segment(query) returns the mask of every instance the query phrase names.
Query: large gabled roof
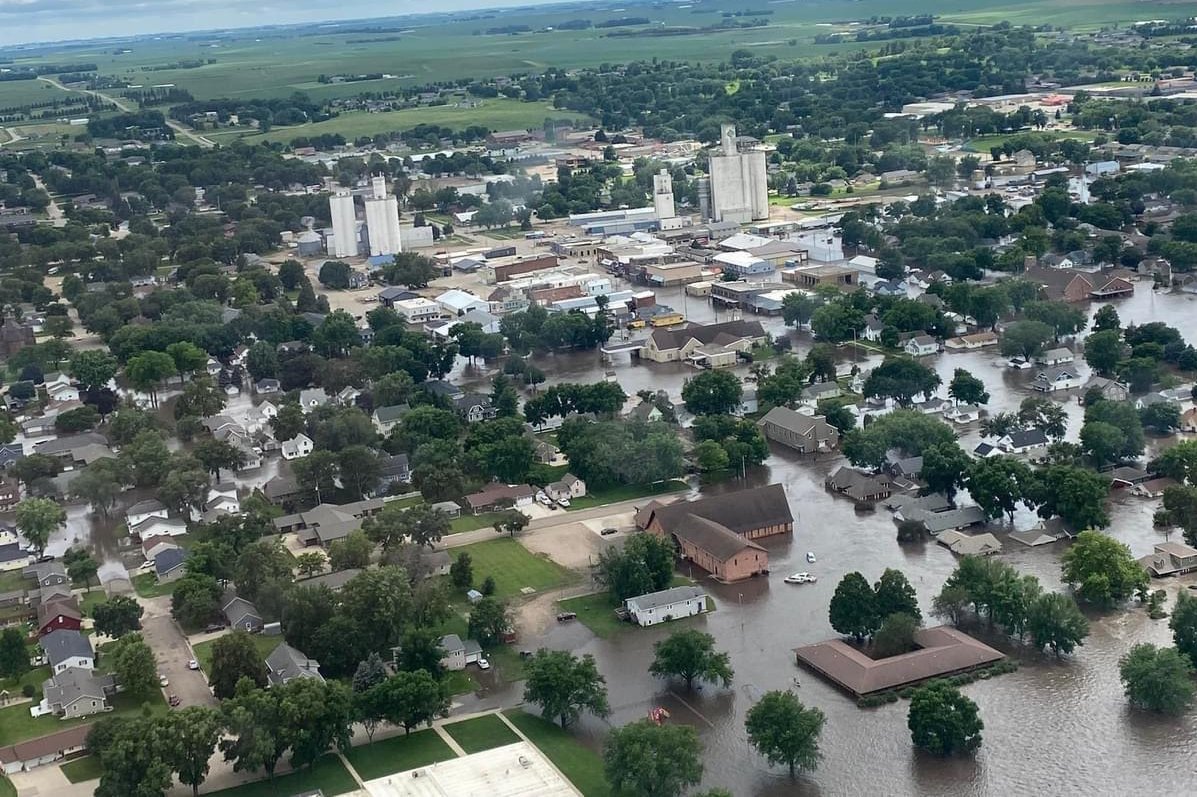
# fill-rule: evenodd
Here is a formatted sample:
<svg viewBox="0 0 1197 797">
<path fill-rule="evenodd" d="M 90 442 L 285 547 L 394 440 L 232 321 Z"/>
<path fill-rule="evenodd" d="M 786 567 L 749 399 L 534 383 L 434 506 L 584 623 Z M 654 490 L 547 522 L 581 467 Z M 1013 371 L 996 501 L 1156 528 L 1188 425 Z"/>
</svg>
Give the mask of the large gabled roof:
<svg viewBox="0 0 1197 797">
<path fill-rule="evenodd" d="M 665 531 L 671 533 L 681 526 L 690 522 L 689 518 L 701 518 L 723 526 L 729 530 L 740 534 L 759 528 L 792 523 L 793 518 L 784 489 L 779 483 L 762 487 L 711 496 L 688 502 L 681 502 L 652 509 L 652 513 Z"/>
</svg>

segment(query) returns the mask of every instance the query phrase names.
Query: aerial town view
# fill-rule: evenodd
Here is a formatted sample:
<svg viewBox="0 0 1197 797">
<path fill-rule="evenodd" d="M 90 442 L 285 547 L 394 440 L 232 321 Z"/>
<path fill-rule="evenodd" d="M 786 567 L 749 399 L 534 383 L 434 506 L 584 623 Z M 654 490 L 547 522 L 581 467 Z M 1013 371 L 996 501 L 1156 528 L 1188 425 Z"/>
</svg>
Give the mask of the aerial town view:
<svg viewBox="0 0 1197 797">
<path fill-rule="evenodd" d="M 1192 794 L 1197 727 L 1197 8 L 1168 0 L 960 0 L 943 7 L 892 0 L 590 0 L 497 7 L 498 0 L 370 4 L 0 0 L 0 797 L 779 797 L 783 795 Z"/>
</svg>

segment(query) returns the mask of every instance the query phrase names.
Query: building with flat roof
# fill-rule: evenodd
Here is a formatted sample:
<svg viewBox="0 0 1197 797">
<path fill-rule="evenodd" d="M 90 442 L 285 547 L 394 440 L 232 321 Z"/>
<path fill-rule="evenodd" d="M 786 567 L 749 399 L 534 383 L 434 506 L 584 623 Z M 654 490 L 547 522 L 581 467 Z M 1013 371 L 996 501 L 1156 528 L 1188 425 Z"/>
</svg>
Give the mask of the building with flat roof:
<svg viewBox="0 0 1197 797">
<path fill-rule="evenodd" d="M 516 743 L 371 780 L 365 783 L 365 792 L 372 797 L 461 797 L 465 795 L 485 795 L 489 797 L 581 797 L 581 792 L 570 783 L 537 748 L 524 740 Z"/>
</svg>

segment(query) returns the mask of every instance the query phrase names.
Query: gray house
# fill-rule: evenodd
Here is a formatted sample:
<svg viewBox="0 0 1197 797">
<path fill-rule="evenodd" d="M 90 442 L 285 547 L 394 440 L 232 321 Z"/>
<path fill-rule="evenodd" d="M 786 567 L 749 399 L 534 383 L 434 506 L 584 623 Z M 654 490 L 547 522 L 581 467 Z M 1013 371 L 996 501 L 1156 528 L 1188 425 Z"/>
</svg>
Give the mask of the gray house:
<svg viewBox="0 0 1197 797">
<path fill-rule="evenodd" d="M 292 680 L 300 678 L 311 678 L 323 681 L 323 677 L 319 671 L 319 663 L 284 642 L 279 644 L 271 654 L 265 660 L 268 678 L 270 685 L 282 685 Z"/>
<path fill-rule="evenodd" d="M 114 677 L 110 674 L 99 674 L 87 669 L 72 667 L 55 674 L 43 682 L 43 700 L 38 708 L 39 713 L 53 714 L 63 719 L 75 719 L 113 710 L 108 698 L 115 690 Z"/>
<path fill-rule="evenodd" d="M 775 407 L 758 422 L 765 437 L 792 448 L 803 454 L 834 450 L 839 444 L 839 431 L 828 423 L 823 415 L 812 416 L 799 413 L 784 407 Z"/>
<path fill-rule="evenodd" d="M 231 595 L 227 595 L 223 603 L 222 611 L 228 623 L 231 628 L 255 632 L 261 631 L 263 624 L 261 615 L 252 603 L 242 598 Z"/>
</svg>

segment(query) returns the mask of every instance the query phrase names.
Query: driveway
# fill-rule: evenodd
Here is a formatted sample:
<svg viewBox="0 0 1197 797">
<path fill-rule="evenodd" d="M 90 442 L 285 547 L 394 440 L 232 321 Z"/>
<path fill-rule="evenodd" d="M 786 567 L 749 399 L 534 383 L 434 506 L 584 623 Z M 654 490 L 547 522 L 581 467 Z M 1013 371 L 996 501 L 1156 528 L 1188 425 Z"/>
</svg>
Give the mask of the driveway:
<svg viewBox="0 0 1197 797">
<path fill-rule="evenodd" d="M 181 632 L 169 616 L 148 614 L 143 620 L 143 636 L 155 654 L 159 673 L 167 676 L 170 684 L 164 691 L 169 694 L 179 695 L 182 707 L 197 705 L 215 706 L 217 701 L 210 691 L 202 672 L 189 670 L 187 664 L 194 656 L 185 636 Z"/>
</svg>

